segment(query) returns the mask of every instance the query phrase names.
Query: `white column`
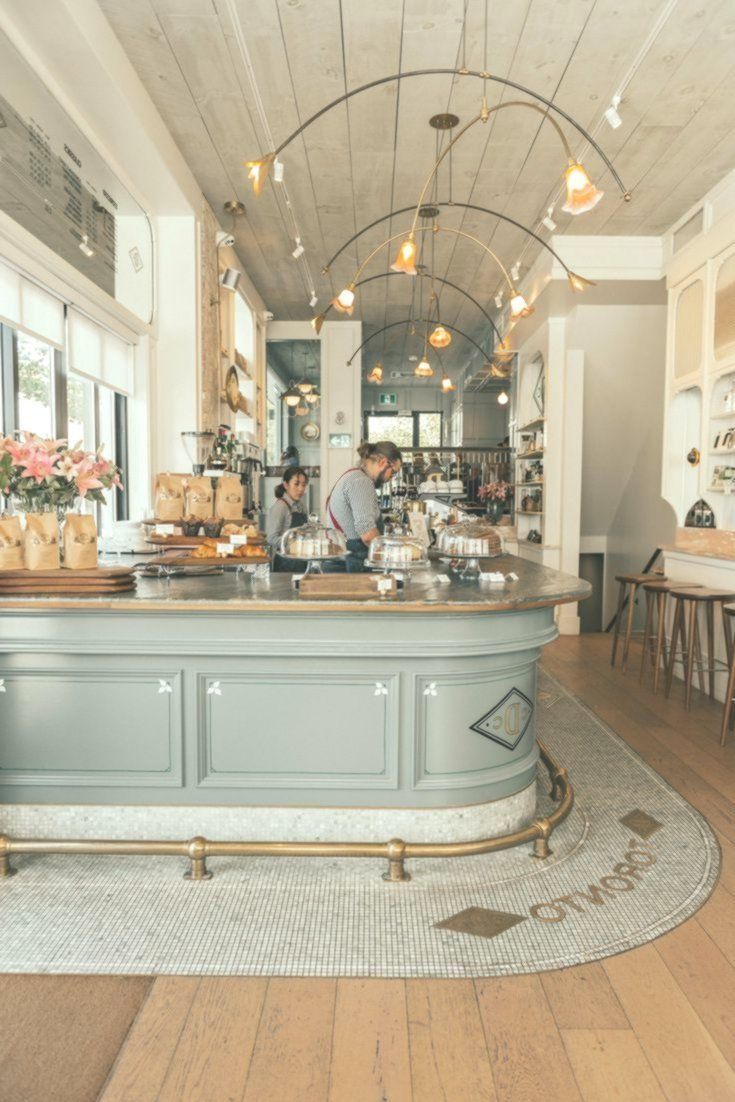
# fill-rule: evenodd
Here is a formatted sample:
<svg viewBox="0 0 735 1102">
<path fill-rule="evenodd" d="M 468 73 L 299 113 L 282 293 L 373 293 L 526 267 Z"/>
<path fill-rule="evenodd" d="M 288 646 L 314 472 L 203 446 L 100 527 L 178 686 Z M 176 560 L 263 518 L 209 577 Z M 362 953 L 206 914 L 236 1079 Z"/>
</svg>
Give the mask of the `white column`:
<svg viewBox="0 0 735 1102">
<path fill-rule="evenodd" d="M 572 349 L 566 352 L 566 368 L 564 377 L 563 426 L 561 473 L 560 541 L 561 545 L 560 570 L 577 577 L 579 571 L 583 430 L 583 409 L 584 351 Z M 580 634 L 579 604 L 559 605 L 558 623 L 561 634 Z"/>
<path fill-rule="evenodd" d="M 322 509 L 331 488 L 338 477 L 356 463 L 356 450 L 362 438 L 361 352 L 355 356 L 351 364 L 346 363 L 362 343 L 362 322 L 326 321 L 321 331 L 321 375 L 322 397 L 321 477 Z M 335 437 L 344 437 L 344 445 L 336 443 Z"/>
</svg>

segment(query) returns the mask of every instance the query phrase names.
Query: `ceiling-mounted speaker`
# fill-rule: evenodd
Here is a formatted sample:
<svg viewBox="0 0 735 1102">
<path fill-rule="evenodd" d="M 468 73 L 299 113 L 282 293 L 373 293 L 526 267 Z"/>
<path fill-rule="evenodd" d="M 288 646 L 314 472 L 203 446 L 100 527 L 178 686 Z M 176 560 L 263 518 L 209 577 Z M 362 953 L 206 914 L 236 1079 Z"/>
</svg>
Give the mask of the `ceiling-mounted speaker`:
<svg viewBox="0 0 735 1102">
<path fill-rule="evenodd" d="M 234 268 L 228 267 L 223 272 L 220 279 L 220 283 L 223 289 L 233 292 L 235 291 L 239 283 L 241 275 L 240 271 Z"/>
</svg>

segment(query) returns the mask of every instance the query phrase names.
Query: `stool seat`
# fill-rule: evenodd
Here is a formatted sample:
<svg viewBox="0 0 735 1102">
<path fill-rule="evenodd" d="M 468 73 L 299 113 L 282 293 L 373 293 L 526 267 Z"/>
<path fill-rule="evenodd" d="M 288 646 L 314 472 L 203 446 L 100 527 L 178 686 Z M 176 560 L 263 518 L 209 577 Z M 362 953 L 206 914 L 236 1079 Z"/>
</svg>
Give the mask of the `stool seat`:
<svg viewBox="0 0 735 1102">
<path fill-rule="evenodd" d="M 698 588 L 684 587 L 680 586 L 670 591 L 672 596 L 684 600 L 710 602 L 714 602 L 735 601 L 735 592 L 703 587 Z"/>
<path fill-rule="evenodd" d="M 667 580 L 665 575 L 659 575 L 651 573 L 642 573 L 638 574 L 623 574 L 615 575 L 616 582 L 638 585 L 648 582 L 655 581 L 663 581 Z"/>
<path fill-rule="evenodd" d="M 692 588 L 699 589 L 703 588 L 700 583 L 685 582 L 667 579 L 644 582 L 642 587 L 645 591 L 656 592 L 662 591 L 667 593 L 677 589 L 690 589 Z"/>
</svg>

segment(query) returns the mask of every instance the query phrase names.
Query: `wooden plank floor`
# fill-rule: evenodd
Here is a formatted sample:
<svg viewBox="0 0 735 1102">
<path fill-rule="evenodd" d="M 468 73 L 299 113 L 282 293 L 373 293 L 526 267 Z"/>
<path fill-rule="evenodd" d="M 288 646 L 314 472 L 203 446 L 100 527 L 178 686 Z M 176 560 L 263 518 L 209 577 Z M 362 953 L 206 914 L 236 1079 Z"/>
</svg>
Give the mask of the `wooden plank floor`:
<svg viewBox="0 0 735 1102">
<path fill-rule="evenodd" d="M 723 846 L 723 874 L 711 899 L 692 919 L 659 940 L 602 962 L 542 975 L 476 980 L 419 980 L 184 978 L 160 977 L 153 982 L 104 1083 L 69 1083 L 69 1092 L 27 1093 L 0 1096 L 3 1102 L 46 1102 L 49 1097 L 71 1102 L 153 1102 L 157 1100 L 237 1102 L 435 1102 L 562 1102 L 649 1102 L 733 1102 L 735 1094 L 735 740 L 723 750 L 718 745 L 719 706 L 698 698 L 690 715 L 684 712 L 678 692 L 669 702 L 638 686 L 636 662 L 627 675 L 609 667 L 609 637 L 562 638 L 545 651 L 544 666 L 616 731 L 710 820 Z M 75 1022 L 67 1022 L 69 1045 L 73 1047 Z M 38 1021 L 35 1032 L 42 1039 L 44 1026 Z"/>
</svg>

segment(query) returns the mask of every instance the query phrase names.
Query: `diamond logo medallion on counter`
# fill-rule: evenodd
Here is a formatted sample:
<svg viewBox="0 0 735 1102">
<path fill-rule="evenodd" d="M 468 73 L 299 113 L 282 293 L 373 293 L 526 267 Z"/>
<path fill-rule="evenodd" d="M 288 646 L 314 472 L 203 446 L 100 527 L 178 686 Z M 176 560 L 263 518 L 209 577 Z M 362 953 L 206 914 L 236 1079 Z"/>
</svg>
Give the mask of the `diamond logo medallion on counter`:
<svg viewBox="0 0 735 1102">
<path fill-rule="evenodd" d="M 519 690 L 512 688 L 493 709 L 471 725 L 470 729 L 490 739 L 511 750 L 515 749 L 527 730 L 534 708 L 533 703 Z"/>
</svg>

